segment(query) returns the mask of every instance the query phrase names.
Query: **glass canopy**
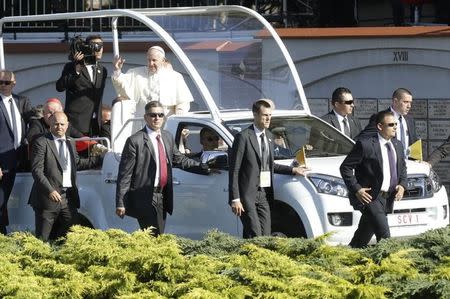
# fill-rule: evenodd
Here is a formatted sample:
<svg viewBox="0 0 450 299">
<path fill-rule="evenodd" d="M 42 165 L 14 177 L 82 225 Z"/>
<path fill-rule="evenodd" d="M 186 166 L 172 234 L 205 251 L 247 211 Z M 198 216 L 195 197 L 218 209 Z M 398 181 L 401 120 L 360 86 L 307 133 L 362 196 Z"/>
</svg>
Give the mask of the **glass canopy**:
<svg viewBox="0 0 450 299">
<path fill-rule="evenodd" d="M 298 75 L 290 57 L 283 44 L 284 54 L 275 38 L 264 24 L 265 20 L 240 7 L 231 6 L 171 10 L 165 13 L 153 10 L 138 10 L 160 26 L 170 35 L 181 48 L 198 72 L 208 89 L 215 103 L 219 110 L 242 109 L 248 110 L 256 99 L 263 98 L 270 98 L 275 101 L 277 109 L 304 109 L 302 98 L 304 94 Z M 207 110 L 204 101 L 192 82 L 185 76 L 196 101 L 191 110 Z M 174 69 L 186 75 L 187 73 L 177 61 L 172 61 Z M 157 34 L 152 32 L 149 40 L 158 40 Z"/>
</svg>

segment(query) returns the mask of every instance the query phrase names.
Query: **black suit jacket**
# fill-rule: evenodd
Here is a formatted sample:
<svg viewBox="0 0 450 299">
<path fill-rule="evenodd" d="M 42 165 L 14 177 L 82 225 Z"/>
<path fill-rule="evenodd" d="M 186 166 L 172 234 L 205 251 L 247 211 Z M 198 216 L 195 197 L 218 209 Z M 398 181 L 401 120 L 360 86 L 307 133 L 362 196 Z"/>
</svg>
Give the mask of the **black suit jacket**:
<svg viewBox="0 0 450 299">
<path fill-rule="evenodd" d="M 359 139 L 367 137 L 375 136 L 377 135 L 376 120 L 376 113 L 371 116 L 371 117 L 368 124 L 367 125 L 355 139 Z M 407 131 L 409 140 L 409 146 L 418 140 L 416 133 L 416 128 L 414 119 L 411 116 L 407 115 L 404 117 L 406 121 L 408 129 Z M 391 108 L 387 108 L 389 109 L 383 110 L 386 111 L 392 111 Z"/>
<path fill-rule="evenodd" d="M 361 132 L 362 128 L 360 121 L 356 118 L 355 118 L 350 115 L 347 116 L 347 117 L 350 130 L 350 138 L 355 139 L 356 136 Z M 323 116 L 320 118 L 329 123 L 340 131 L 341 129 L 340 124 L 336 115 L 333 110 Z"/>
<path fill-rule="evenodd" d="M 127 140 L 123 150 L 119 168 L 116 193 L 116 207 L 125 207 L 126 215 L 137 218 L 145 215 L 152 206 L 153 191 L 156 173 L 156 159 L 159 159 L 156 155 L 145 127 L 131 136 Z M 201 163 L 188 158 L 179 152 L 174 143 L 173 136 L 167 131 L 161 129 L 161 134 L 166 152 L 168 167 L 168 181 L 163 193 L 163 207 L 165 212 L 172 214 L 173 210 L 172 166 L 176 165 L 184 169 L 199 166 Z"/>
<path fill-rule="evenodd" d="M 14 148 L 14 141 L 13 130 L 10 124 L 9 117 L 5 106 L 3 102 L 0 98 L 0 138 L 0 167 L 5 170 L 6 169 L 12 170 L 17 168 L 19 162 L 25 158 L 26 152 L 26 147 L 25 136 L 28 123 L 33 112 L 29 99 L 26 97 L 11 94 L 22 117 L 21 121 L 22 131 L 22 136 L 21 145 L 16 151 Z"/>
<path fill-rule="evenodd" d="M 32 149 L 32 157 L 31 161 L 32 167 L 32 174 L 34 181 L 28 203 L 36 210 L 51 210 L 56 209 L 58 204 L 49 199 L 49 194 L 54 191 L 61 193 L 63 178 L 62 166 L 52 134 L 47 134 L 36 139 L 33 144 Z M 76 173 L 77 169 L 84 169 L 89 168 L 99 163 L 95 158 L 87 159 L 82 159 L 78 156 L 73 142 L 69 139 L 65 142 L 69 150 L 71 163 L 71 176 L 72 188 L 68 189 L 67 197 L 70 203 L 79 209 L 80 202 L 76 180 Z"/>
<path fill-rule="evenodd" d="M 229 183 L 229 205 L 235 199 L 240 199 L 244 207 L 249 203 L 255 202 L 260 178 L 261 165 L 260 148 L 253 125 L 252 125 L 236 135 L 231 149 L 230 156 Z M 271 174 L 272 187 L 266 189 L 266 194 L 268 201 L 273 200 L 273 173 L 292 174 L 292 167 L 287 166 L 274 163 L 274 153 L 273 136 L 269 130 L 264 130 L 268 139 L 269 149 L 269 167 Z"/>
<path fill-rule="evenodd" d="M 85 66 L 84 65 L 79 76 L 75 70 L 75 66 L 73 62 L 70 62 L 65 65 L 61 76 L 56 83 L 56 88 L 58 92 L 66 91 L 65 112 L 69 118 L 69 122 L 78 130 L 83 133 L 89 133 L 93 130 L 98 134 L 101 123 L 101 105 L 107 72 L 106 68 L 99 63 L 97 65 L 97 71 L 95 74 L 95 84 L 91 80 L 89 74 Z M 96 113 L 97 119 L 96 123 L 91 122 L 94 111 Z"/>
<path fill-rule="evenodd" d="M 50 129 L 47 125 L 44 120 L 44 118 L 39 118 L 41 119 L 35 119 L 30 121 L 28 131 L 25 138 L 29 144 L 33 144 L 34 140 L 43 135 L 50 133 Z M 75 128 L 69 123 L 69 126 L 65 135 L 75 138 L 80 138 L 85 136 Z"/>
<path fill-rule="evenodd" d="M 383 166 L 382 155 L 378 135 L 376 136 L 358 140 L 340 167 L 340 172 L 349 192 L 348 196 L 351 204 L 356 210 L 362 210 L 364 206 L 356 196 L 356 192 L 362 188 L 371 188 L 370 193 L 374 201 L 378 198 L 383 180 Z M 397 159 L 397 164 L 398 184 L 403 186 L 406 191 L 407 183 L 407 177 L 406 166 L 403 147 L 400 141 L 393 138 L 391 141 L 395 148 Z M 392 212 L 393 206 L 393 195 L 387 202 L 386 212 Z"/>
</svg>

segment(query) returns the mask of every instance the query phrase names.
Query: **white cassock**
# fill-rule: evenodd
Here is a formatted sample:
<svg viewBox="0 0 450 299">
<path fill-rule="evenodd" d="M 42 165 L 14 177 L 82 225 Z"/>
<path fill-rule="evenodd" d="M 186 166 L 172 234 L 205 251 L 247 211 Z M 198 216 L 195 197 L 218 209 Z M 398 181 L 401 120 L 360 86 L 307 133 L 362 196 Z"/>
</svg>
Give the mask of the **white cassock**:
<svg viewBox="0 0 450 299">
<path fill-rule="evenodd" d="M 150 101 L 159 101 L 164 107 L 164 111 L 166 115 L 176 114 L 183 114 L 189 111 L 190 104 L 193 100 L 193 97 L 181 74 L 171 69 L 167 68 L 161 69 L 157 72 L 153 74 L 150 73 L 147 66 L 133 68 L 124 73 L 118 71 L 114 72 L 111 78 L 114 87 L 118 95 L 133 100 L 136 104 L 136 110 L 133 112 L 135 117 L 143 116 L 145 112 L 144 106 Z"/>
</svg>

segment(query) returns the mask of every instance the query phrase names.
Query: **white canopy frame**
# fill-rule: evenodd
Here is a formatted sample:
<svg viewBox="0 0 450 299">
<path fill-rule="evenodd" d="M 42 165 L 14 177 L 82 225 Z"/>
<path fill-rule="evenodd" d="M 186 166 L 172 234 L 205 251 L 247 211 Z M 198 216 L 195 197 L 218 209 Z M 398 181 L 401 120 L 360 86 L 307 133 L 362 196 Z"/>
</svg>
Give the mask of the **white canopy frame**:
<svg viewBox="0 0 450 299">
<path fill-rule="evenodd" d="M 162 39 L 172 51 L 185 68 L 195 84 L 209 109 L 212 117 L 215 121 L 220 121 L 220 112 L 211 95 L 206 85 L 196 69 L 182 49 L 167 31 L 162 28 L 159 24 L 152 20 L 152 17 L 201 13 L 208 13 L 235 12 L 245 13 L 261 22 L 263 26 L 273 38 L 279 47 L 286 61 L 295 83 L 304 112 L 310 113 L 310 111 L 301 81 L 292 59 L 286 47 L 272 26 L 263 17 L 253 10 L 241 6 L 225 5 L 223 6 L 187 7 L 173 8 L 158 8 L 136 9 L 132 10 L 124 9 L 103 10 L 68 13 L 51 14 L 7 17 L 0 19 L 0 68 L 5 69 L 3 25 L 7 23 L 20 22 L 47 21 L 74 19 L 99 18 L 111 18 L 112 22 L 113 44 L 114 55 L 119 55 L 119 43 L 117 21 L 119 17 L 129 17 L 139 21 L 146 26 Z"/>
</svg>

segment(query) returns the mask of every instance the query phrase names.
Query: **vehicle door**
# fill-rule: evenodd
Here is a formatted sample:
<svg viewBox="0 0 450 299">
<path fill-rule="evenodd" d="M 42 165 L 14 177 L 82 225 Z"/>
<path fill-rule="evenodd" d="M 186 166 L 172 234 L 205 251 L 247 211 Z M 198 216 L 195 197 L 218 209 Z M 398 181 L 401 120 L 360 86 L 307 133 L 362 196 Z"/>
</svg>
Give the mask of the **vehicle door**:
<svg viewBox="0 0 450 299">
<path fill-rule="evenodd" d="M 194 123 L 180 123 L 177 130 L 176 137 L 176 143 L 179 148 L 186 156 L 199 161 L 204 160 L 204 162 L 209 161 L 212 170 L 209 175 L 205 175 L 197 174 L 177 168 L 173 168 L 174 202 L 174 211 L 172 216 L 168 218 L 166 231 L 191 238 L 198 239 L 202 237 L 208 230 L 216 229 L 237 236 L 242 236 L 242 226 L 240 220 L 231 211 L 228 201 L 228 168 L 227 153 L 229 145 L 224 142 L 223 136 L 215 129 L 207 126 Z M 207 130 L 217 136 L 216 145 L 215 150 L 204 151 L 200 139 L 200 134 L 202 130 Z"/>
</svg>

